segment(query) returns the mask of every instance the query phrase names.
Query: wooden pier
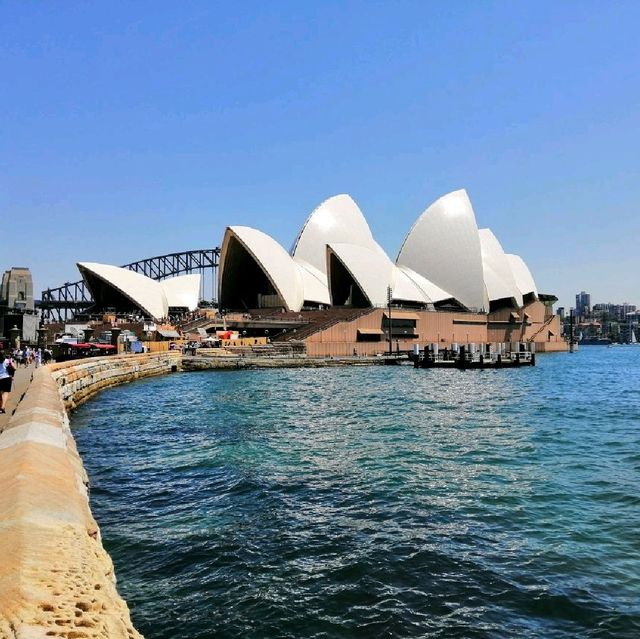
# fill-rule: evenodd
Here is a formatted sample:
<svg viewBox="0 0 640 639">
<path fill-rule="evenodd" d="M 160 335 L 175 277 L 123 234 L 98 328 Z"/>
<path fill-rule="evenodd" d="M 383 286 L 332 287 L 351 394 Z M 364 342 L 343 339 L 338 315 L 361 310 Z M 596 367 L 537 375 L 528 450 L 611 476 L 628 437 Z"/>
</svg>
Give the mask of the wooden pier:
<svg viewBox="0 0 640 639">
<path fill-rule="evenodd" d="M 422 353 L 418 352 L 413 355 L 414 368 L 441 368 L 462 370 L 516 368 L 526 366 L 535 366 L 535 354 L 530 344 L 524 343 L 513 344 L 513 348 L 505 349 L 503 344 L 463 345 L 459 347 L 447 348 L 441 350 L 434 344 L 427 346 Z"/>
</svg>

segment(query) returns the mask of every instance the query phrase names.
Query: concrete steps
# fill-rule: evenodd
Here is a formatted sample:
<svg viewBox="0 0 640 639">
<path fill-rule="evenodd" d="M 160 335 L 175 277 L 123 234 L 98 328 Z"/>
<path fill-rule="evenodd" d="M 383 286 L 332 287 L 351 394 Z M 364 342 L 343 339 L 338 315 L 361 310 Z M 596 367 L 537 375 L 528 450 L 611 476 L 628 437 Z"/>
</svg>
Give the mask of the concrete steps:
<svg viewBox="0 0 640 639">
<path fill-rule="evenodd" d="M 299 314 L 309 323 L 291 332 L 281 334 L 274 338 L 274 342 L 288 342 L 294 340 L 303 340 L 316 333 L 327 329 L 336 324 L 343 322 L 349 322 L 369 313 L 374 309 L 370 308 L 339 308 L 335 307 L 327 310 L 307 311 L 303 311 Z"/>
</svg>

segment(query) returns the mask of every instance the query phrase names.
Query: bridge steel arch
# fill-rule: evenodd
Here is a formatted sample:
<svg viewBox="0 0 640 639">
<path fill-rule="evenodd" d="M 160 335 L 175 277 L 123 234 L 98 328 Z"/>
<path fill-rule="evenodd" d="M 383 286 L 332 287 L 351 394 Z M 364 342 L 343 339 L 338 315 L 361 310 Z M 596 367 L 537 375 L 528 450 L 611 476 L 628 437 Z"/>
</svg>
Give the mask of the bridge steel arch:
<svg viewBox="0 0 640 639">
<path fill-rule="evenodd" d="M 217 301 L 217 289 L 215 285 L 220 254 L 220 247 L 209 249 L 202 249 L 168 254 L 144 259 L 127 264 L 122 267 L 142 274 L 154 280 L 160 280 L 184 274 L 199 272 L 204 275 L 205 271 L 211 269 L 213 281 L 213 301 Z M 80 280 L 42 291 L 40 305 L 42 322 L 47 323 L 68 321 L 77 313 L 90 308 L 94 302 L 83 280 Z"/>
</svg>

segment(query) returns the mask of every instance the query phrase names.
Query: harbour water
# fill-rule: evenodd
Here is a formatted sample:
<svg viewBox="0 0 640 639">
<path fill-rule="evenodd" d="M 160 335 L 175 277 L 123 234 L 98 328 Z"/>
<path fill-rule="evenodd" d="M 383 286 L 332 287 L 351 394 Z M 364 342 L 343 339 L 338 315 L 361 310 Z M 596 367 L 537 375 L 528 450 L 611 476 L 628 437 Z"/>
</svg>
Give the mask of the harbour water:
<svg viewBox="0 0 640 639">
<path fill-rule="evenodd" d="M 71 423 L 91 482 L 92 509 L 101 527 L 104 544 L 115 563 L 119 590 L 131 607 L 134 623 L 148 639 L 259 637 L 452 637 L 637 638 L 640 631 L 640 348 L 584 347 L 579 353 L 539 356 L 536 368 L 468 372 L 389 367 L 211 372 L 176 374 L 105 391 L 74 413 Z"/>
</svg>

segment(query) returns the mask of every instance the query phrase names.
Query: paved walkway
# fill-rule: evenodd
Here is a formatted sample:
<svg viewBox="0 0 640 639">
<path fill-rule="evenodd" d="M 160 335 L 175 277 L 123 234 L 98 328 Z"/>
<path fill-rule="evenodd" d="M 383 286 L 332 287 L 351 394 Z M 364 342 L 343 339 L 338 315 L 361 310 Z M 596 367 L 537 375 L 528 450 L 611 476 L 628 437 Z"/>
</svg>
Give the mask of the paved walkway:
<svg viewBox="0 0 640 639">
<path fill-rule="evenodd" d="M 16 371 L 11 392 L 9 396 L 8 403 L 6 407 L 6 414 L 0 414 L 0 432 L 5 428 L 9 420 L 22 397 L 26 391 L 31 381 L 33 373 L 35 369 L 35 365 L 31 364 L 28 368 L 19 367 Z"/>
</svg>

